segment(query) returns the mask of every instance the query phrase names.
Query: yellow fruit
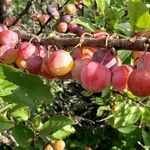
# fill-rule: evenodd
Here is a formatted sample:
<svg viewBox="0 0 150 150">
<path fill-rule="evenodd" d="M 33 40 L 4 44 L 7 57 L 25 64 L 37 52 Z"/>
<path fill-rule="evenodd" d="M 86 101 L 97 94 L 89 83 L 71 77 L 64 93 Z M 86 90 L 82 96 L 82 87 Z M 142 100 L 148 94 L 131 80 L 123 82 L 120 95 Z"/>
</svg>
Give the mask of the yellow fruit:
<svg viewBox="0 0 150 150">
<path fill-rule="evenodd" d="M 73 60 L 69 52 L 62 50 L 58 50 L 54 52 L 50 55 L 50 56 L 48 60 L 48 67 L 51 73 L 53 73 L 55 75 L 59 76 L 63 76 L 70 72 L 73 67 Z"/>
<path fill-rule="evenodd" d="M 55 140 L 54 146 L 54 150 L 64 150 L 65 146 L 65 142 L 62 140 L 57 140 L 56 142 Z"/>
</svg>

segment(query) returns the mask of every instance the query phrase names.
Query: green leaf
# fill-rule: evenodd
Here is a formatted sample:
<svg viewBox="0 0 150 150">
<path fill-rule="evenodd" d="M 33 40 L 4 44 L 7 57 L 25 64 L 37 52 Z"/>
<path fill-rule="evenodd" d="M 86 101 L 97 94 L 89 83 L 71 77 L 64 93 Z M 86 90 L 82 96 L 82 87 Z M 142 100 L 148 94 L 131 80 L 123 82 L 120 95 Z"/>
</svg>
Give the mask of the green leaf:
<svg viewBox="0 0 150 150">
<path fill-rule="evenodd" d="M 12 134 L 16 141 L 19 145 L 19 146 L 24 147 L 24 148 L 29 146 L 31 141 L 32 141 L 32 140 L 34 136 L 34 134 L 32 130 L 26 126 L 21 124 L 17 125 L 12 129 Z"/>
<path fill-rule="evenodd" d="M 47 87 L 39 77 L 26 73 L 22 72 L 15 68 L 7 65 L 1 64 L 0 65 L 0 97 L 5 101 L 7 101 L 11 103 L 16 103 L 21 105 L 25 105 L 34 106 L 39 105 L 41 102 L 50 103 L 52 102 L 52 97 L 48 87 Z"/>
<path fill-rule="evenodd" d="M 110 0 L 96 0 L 97 5 L 100 10 L 104 16 L 105 14 L 106 16 L 106 11 L 110 10 L 109 9 L 110 4 Z"/>
<path fill-rule="evenodd" d="M 30 110 L 26 107 L 22 107 L 16 106 L 10 111 L 12 112 L 10 112 L 12 117 L 15 117 L 17 119 L 27 121 L 30 116 Z"/>
<path fill-rule="evenodd" d="M 119 50 L 117 54 L 123 63 L 128 57 L 129 59 L 131 52 L 132 54 L 132 51 L 126 50 Z"/>
<path fill-rule="evenodd" d="M 47 136 L 52 134 L 56 132 L 67 125 L 71 125 L 75 124 L 75 120 L 74 122 L 72 119 L 59 115 L 51 117 L 48 121 L 44 123 L 42 128 L 40 132 L 40 135 L 43 136 Z"/>
<path fill-rule="evenodd" d="M 109 110 L 110 109 L 109 106 L 100 106 L 97 111 L 97 115 L 98 117 L 102 116 L 103 112 Z"/>
<path fill-rule="evenodd" d="M 141 112 L 137 106 L 131 106 L 127 112 L 127 115 L 125 117 L 125 123 L 128 124 L 133 124 L 137 122 L 141 115 Z"/>
<path fill-rule="evenodd" d="M 129 0 L 128 5 L 128 12 L 130 21 L 133 31 L 137 30 L 141 30 L 145 29 L 146 30 L 150 30 L 150 17 L 148 8 L 144 4 L 142 1 L 138 0 Z"/>
<path fill-rule="evenodd" d="M 142 123 L 143 123 L 150 127 L 150 109 L 145 107 L 144 109 L 144 107 L 140 107 L 140 109 L 142 113 Z"/>
<path fill-rule="evenodd" d="M 92 22 L 85 18 L 79 18 L 81 19 L 78 18 L 76 19 L 75 19 L 71 22 L 74 23 L 78 24 L 84 27 L 92 32 L 93 32 L 97 29 L 96 28 L 93 24 Z"/>
<path fill-rule="evenodd" d="M 73 128 L 71 125 L 68 125 L 62 128 L 62 129 L 58 131 L 53 134 L 52 134 L 51 138 L 56 139 L 64 139 L 65 138 L 71 134 L 75 132 L 74 126 Z"/>
<path fill-rule="evenodd" d="M 41 121 L 41 116 L 38 115 L 36 116 L 32 119 L 32 126 L 36 131 L 38 127 L 42 124 Z"/>
<path fill-rule="evenodd" d="M 13 122 L 9 120 L 1 114 L 0 115 L 0 132 L 2 132 L 9 129 L 10 127 L 11 129 L 14 125 Z"/>
<path fill-rule="evenodd" d="M 116 31 L 127 36 L 132 36 L 131 25 L 127 22 L 125 23 L 116 24 L 114 28 L 115 28 Z"/>
<path fill-rule="evenodd" d="M 83 4 L 88 7 L 91 7 L 92 5 L 92 0 L 83 0 Z"/>
<path fill-rule="evenodd" d="M 147 132 L 143 130 L 142 132 L 142 136 L 144 141 L 145 146 L 149 146 L 150 148 L 150 133 Z"/>
<path fill-rule="evenodd" d="M 141 111 L 140 111 L 139 107 L 133 105 L 132 102 L 130 103 L 124 103 L 117 106 L 116 111 L 114 114 L 114 115 L 109 121 L 108 119 L 108 123 L 121 132 L 125 133 L 129 133 L 136 129 L 136 126 L 134 125 L 139 119 L 141 115 Z"/>
<path fill-rule="evenodd" d="M 117 129 L 120 131 L 120 132 L 128 134 L 136 129 L 136 126 L 132 125 L 127 125 L 129 126 L 124 126 Z"/>
</svg>

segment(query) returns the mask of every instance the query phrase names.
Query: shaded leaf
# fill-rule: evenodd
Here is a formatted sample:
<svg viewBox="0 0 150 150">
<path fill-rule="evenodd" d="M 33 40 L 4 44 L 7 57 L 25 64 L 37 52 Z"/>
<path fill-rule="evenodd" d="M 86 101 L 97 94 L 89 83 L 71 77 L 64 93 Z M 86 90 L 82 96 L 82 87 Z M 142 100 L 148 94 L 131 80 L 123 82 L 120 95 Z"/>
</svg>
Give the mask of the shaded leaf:
<svg viewBox="0 0 150 150">
<path fill-rule="evenodd" d="M 16 125 L 12 130 L 12 134 L 14 137 L 16 141 L 19 145 L 20 146 L 24 148 L 29 146 L 32 139 L 33 139 L 34 135 L 33 131 L 31 129 L 24 125 L 18 124 L 20 125 Z"/>
<path fill-rule="evenodd" d="M 9 120 L 1 114 L 0 115 L 0 132 L 2 132 L 9 129 L 10 127 L 11 129 L 14 125 L 13 122 Z"/>
<path fill-rule="evenodd" d="M 19 71 L 19 70 L 7 65 L 1 64 L 0 65 L 0 97 L 5 101 L 11 102 L 12 103 L 16 103 L 21 105 L 25 105 L 34 106 L 40 104 L 42 101 L 46 103 L 51 103 L 52 101 L 51 93 L 50 93 L 49 89 L 43 82 L 39 77 L 29 74 Z"/>
</svg>

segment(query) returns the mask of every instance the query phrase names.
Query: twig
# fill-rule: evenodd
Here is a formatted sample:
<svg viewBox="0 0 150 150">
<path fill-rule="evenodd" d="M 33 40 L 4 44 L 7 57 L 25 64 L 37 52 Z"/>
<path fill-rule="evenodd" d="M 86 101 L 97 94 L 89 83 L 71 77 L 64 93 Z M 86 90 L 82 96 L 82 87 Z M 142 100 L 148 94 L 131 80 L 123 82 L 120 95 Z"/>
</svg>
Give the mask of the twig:
<svg viewBox="0 0 150 150">
<path fill-rule="evenodd" d="M 0 23 L 2 24 L 4 22 L 5 18 L 5 1 L 4 0 L 0 0 Z"/>
<path fill-rule="evenodd" d="M 29 9 L 32 4 L 32 2 L 35 0 L 28 0 L 28 1 L 25 8 L 21 13 L 17 15 L 17 17 L 14 21 L 10 26 L 15 26 L 22 17 L 28 13 Z"/>
<path fill-rule="evenodd" d="M 103 122 L 113 117 L 113 115 L 111 115 L 107 116 L 107 117 L 100 120 L 95 121 L 97 122 Z"/>
<path fill-rule="evenodd" d="M 137 38 L 133 41 L 129 39 L 123 38 L 119 39 L 113 38 L 110 36 L 110 37 L 107 42 L 108 42 L 108 48 L 114 47 L 113 48 L 116 50 L 127 50 L 140 51 L 144 51 L 145 49 L 145 44 L 147 44 L 147 51 L 150 51 L 150 39 L 148 38 Z M 56 37 L 44 38 L 39 38 L 39 41 L 38 41 L 35 39 L 33 39 L 32 43 L 37 43 L 43 45 L 48 45 L 57 46 L 58 48 L 62 48 L 73 47 L 80 43 L 80 37 L 76 37 L 72 36 L 62 38 L 55 36 Z M 98 39 L 89 37 L 85 37 L 84 42 L 83 40 L 82 46 L 100 47 L 102 48 L 106 47 L 106 38 L 102 39 Z M 35 35 L 26 33 L 26 32 L 19 31 L 16 30 L 20 36 L 23 42 L 24 41 L 28 41 Z"/>
</svg>

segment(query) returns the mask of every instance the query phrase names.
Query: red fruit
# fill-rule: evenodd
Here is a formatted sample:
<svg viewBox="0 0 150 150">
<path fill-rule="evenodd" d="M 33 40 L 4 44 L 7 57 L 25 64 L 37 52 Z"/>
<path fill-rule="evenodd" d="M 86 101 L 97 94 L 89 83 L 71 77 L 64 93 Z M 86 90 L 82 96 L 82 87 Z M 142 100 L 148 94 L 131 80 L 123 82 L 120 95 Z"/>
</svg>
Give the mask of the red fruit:
<svg viewBox="0 0 150 150">
<path fill-rule="evenodd" d="M 19 57 L 25 60 L 29 58 L 30 57 L 38 55 L 38 50 L 36 46 L 35 46 L 31 43 L 25 42 L 24 42 L 20 43 L 20 45 L 18 47 L 18 51 Z"/>
<path fill-rule="evenodd" d="M 57 27 L 57 31 L 60 32 L 65 33 L 67 31 L 68 27 L 67 23 L 65 22 L 62 22 L 58 23 Z"/>
<path fill-rule="evenodd" d="M 76 24 L 69 24 L 68 27 L 70 32 L 75 33 L 79 32 L 78 31 L 79 26 Z"/>
<path fill-rule="evenodd" d="M 31 73 L 37 75 L 41 72 L 41 67 L 43 62 L 43 58 L 39 56 L 33 56 L 35 57 L 31 57 L 26 60 L 27 64 L 27 68 L 26 69 Z"/>
<path fill-rule="evenodd" d="M 80 84 L 81 80 L 81 72 L 82 68 L 90 62 L 90 59 L 86 58 L 83 59 L 79 58 L 81 59 L 77 59 L 74 61 L 74 65 L 72 71 L 71 71 L 73 79 L 79 82 Z"/>
<path fill-rule="evenodd" d="M 17 54 L 18 54 L 17 50 L 8 45 L 4 45 L 0 47 L 0 62 L 8 64 L 10 64 L 14 62 L 15 62 L 16 58 L 17 58 Z"/>
<path fill-rule="evenodd" d="M 106 48 L 99 48 L 94 54 L 92 57 L 92 61 L 98 62 L 104 65 L 111 70 L 118 65 L 118 61 L 116 56 L 109 50 Z"/>
<path fill-rule="evenodd" d="M 41 66 L 41 72 L 39 74 L 48 79 L 53 79 L 57 76 L 55 75 L 49 71 L 48 66 L 46 61 L 44 61 Z"/>
<path fill-rule="evenodd" d="M 107 32 L 103 31 L 98 31 L 94 33 L 93 34 L 93 35 L 95 38 L 100 39 L 106 38 L 109 34 Z"/>
<path fill-rule="evenodd" d="M 3 30 L 8 30 L 8 29 L 5 25 L 1 24 L 0 25 L 0 32 L 5 31 Z"/>
<path fill-rule="evenodd" d="M 133 71 L 130 76 L 128 80 L 128 87 L 131 93 L 136 96 L 141 97 L 143 97 L 150 96 L 150 72 L 144 68 L 141 68 L 137 69 L 133 70 Z"/>
<path fill-rule="evenodd" d="M 42 25 L 44 25 L 48 20 L 50 18 L 49 15 L 42 15 L 38 18 Z"/>
<path fill-rule="evenodd" d="M 77 34 L 78 32 L 79 37 L 80 36 L 86 32 L 88 31 L 83 27 L 79 26 L 78 29 Z"/>
<path fill-rule="evenodd" d="M 112 78 L 111 80 L 113 88 L 120 92 L 126 92 L 128 88 L 127 84 L 128 80 L 128 79 L 130 75 L 133 70 L 132 67 L 131 67 L 127 65 L 122 65 L 122 66 L 114 68 L 112 71 Z"/>
<path fill-rule="evenodd" d="M 81 58 L 90 58 L 91 59 L 93 55 L 97 50 L 97 49 L 92 47 L 86 46 L 82 46 L 84 47 L 79 47 L 74 49 L 73 55 L 73 59 L 75 60 Z"/>
<path fill-rule="evenodd" d="M 0 32 L 0 44 L 3 45 L 8 45 L 13 47 L 14 46 L 18 43 L 19 39 L 19 37 L 17 33 L 9 30 L 2 30 L 4 31 Z"/>
<path fill-rule="evenodd" d="M 90 91 L 94 93 L 100 92 L 105 89 L 110 85 L 111 78 L 111 74 L 108 68 L 107 68 L 101 64 L 100 64 L 96 62 L 91 62 L 89 63 L 85 66 L 82 68 L 81 75 L 81 81 L 82 85 L 85 89 Z"/>
<path fill-rule="evenodd" d="M 148 70 L 149 72 L 150 70 L 150 53 L 146 53 L 148 54 L 144 55 L 135 61 L 135 66 L 138 68 L 144 68 Z"/>
<path fill-rule="evenodd" d="M 51 72 L 56 75 L 58 76 L 62 76 L 65 75 L 70 72 L 73 66 L 73 60 L 69 52 L 62 50 L 58 50 L 54 52 L 50 55 L 50 56 L 48 60 L 48 67 L 50 71 Z"/>
<path fill-rule="evenodd" d="M 73 3 L 69 3 L 67 4 L 66 4 L 64 8 L 64 12 L 69 15 L 74 15 L 72 16 L 76 15 L 76 10 L 77 12 L 76 7 Z"/>
<path fill-rule="evenodd" d="M 42 57 L 43 58 L 47 58 L 48 56 L 47 57 L 48 53 L 48 52 L 45 46 L 39 45 L 41 46 L 36 47 L 38 48 L 38 56 Z"/>
</svg>

